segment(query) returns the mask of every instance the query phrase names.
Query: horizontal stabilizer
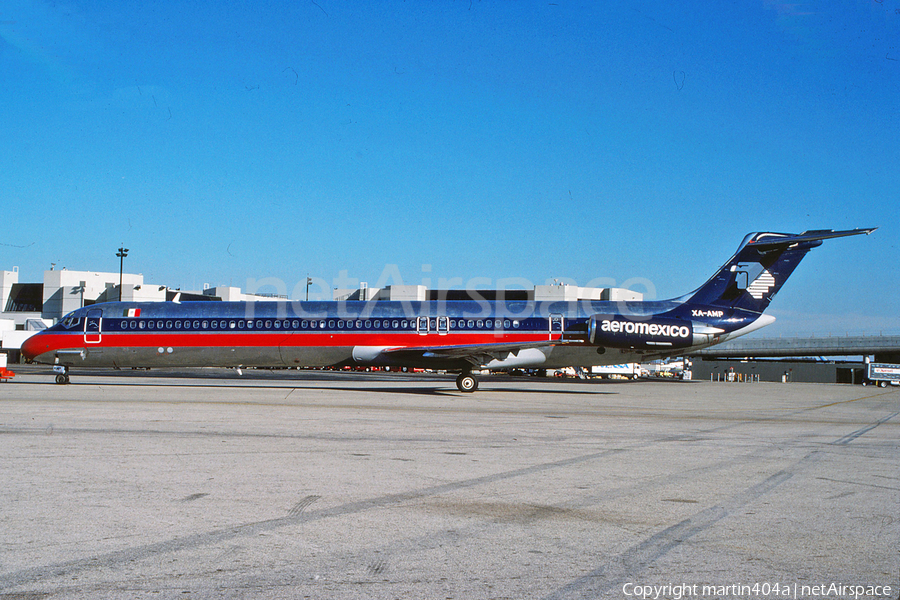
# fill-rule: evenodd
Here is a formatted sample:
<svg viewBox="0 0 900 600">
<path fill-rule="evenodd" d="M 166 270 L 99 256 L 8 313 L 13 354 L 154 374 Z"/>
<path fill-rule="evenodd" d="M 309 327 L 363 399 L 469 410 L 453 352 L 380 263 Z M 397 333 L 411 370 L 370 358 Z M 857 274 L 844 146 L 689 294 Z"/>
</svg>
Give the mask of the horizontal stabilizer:
<svg viewBox="0 0 900 600">
<path fill-rule="evenodd" d="M 804 232 L 796 235 L 772 233 L 760 234 L 749 241 L 746 245 L 758 248 L 773 247 L 777 247 L 807 242 L 819 241 L 836 238 L 862 234 L 868 235 L 878 228 L 868 228 L 866 229 L 857 229 L 841 231 L 827 230 L 813 230 Z"/>
</svg>

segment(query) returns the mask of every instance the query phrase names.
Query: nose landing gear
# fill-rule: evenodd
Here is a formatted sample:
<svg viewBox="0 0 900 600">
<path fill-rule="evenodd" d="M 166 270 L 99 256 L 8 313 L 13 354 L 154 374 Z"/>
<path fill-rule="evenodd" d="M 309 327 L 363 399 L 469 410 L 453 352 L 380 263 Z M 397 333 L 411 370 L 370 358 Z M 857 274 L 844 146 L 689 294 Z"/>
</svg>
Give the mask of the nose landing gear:
<svg viewBox="0 0 900 600">
<path fill-rule="evenodd" d="M 55 382 L 58 384 L 64 385 L 70 383 L 69 374 L 69 366 L 54 366 L 53 369 L 56 374 Z"/>
</svg>

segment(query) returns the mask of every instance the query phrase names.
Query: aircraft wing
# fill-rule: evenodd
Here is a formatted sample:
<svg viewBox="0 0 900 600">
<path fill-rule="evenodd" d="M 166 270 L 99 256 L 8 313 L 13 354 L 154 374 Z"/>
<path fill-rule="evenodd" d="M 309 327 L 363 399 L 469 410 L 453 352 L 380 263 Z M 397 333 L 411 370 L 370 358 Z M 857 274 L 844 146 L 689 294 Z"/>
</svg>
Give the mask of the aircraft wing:
<svg viewBox="0 0 900 600">
<path fill-rule="evenodd" d="M 463 360 L 477 367 L 488 363 L 494 360 L 505 360 L 511 355 L 515 356 L 520 351 L 526 349 L 577 344 L 583 344 L 584 340 L 558 340 L 538 340 L 530 342 L 526 342 L 440 346 L 404 347 L 384 349 L 383 353 L 388 356 L 399 358 L 403 357 L 424 360 Z"/>
</svg>

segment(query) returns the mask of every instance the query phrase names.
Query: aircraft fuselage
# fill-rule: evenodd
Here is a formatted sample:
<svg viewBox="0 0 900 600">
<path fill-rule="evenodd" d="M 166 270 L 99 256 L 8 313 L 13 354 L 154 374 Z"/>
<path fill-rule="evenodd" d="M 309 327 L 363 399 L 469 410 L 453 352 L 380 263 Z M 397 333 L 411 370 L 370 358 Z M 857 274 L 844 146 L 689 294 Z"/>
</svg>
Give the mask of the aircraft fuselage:
<svg viewBox="0 0 900 600">
<path fill-rule="evenodd" d="M 683 351 L 689 346 L 706 346 L 722 337 L 704 332 L 714 329 L 722 333 L 752 325 L 761 315 L 744 311 L 715 311 L 715 318 L 688 318 L 677 304 L 657 302 L 447 302 L 264 302 L 103 303 L 79 309 L 29 343 L 26 351 L 37 362 L 71 366 L 164 367 L 242 366 L 249 367 L 298 367 L 358 365 L 426 367 L 456 370 L 473 367 L 470 360 L 452 355 L 440 356 L 440 347 L 480 347 L 488 359 L 481 366 L 493 369 L 532 367 L 549 368 L 613 364 Z M 433 349 L 420 357 L 409 352 L 418 348 Z M 597 325 L 593 345 L 589 338 L 592 323 Z M 504 345 L 523 346 L 519 351 L 505 349 Z M 491 347 L 498 347 L 493 357 Z"/>
</svg>

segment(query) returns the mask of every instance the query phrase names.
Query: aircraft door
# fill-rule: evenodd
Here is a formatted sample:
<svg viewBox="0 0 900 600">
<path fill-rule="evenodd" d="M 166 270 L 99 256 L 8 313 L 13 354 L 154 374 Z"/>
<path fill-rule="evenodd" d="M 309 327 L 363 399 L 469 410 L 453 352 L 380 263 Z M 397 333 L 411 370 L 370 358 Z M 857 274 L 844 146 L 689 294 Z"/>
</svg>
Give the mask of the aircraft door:
<svg viewBox="0 0 900 600">
<path fill-rule="evenodd" d="M 561 337 L 564 329 L 564 318 L 562 314 L 556 313 L 551 313 L 549 321 L 549 332 L 551 341 L 554 337 L 554 334 Z"/>
<path fill-rule="evenodd" d="M 422 335 L 427 334 L 429 330 L 429 318 L 427 317 L 421 316 L 417 318 L 417 332 Z"/>
<path fill-rule="evenodd" d="M 449 332 L 449 317 L 444 316 L 435 318 L 431 316 L 431 318 L 422 316 L 417 318 L 416 323 L 417 332 L 421 335 L 437 332 L 440 335 L 447 335 Z"/>
<path fill-rule="evenodd" d="M 102 309 L 91 309 L 87 311 L 85 321 L 84 338 L 84 342 L 93 344 L 100 343 L 101 339 L 102 317 Z"/>
</svg>

